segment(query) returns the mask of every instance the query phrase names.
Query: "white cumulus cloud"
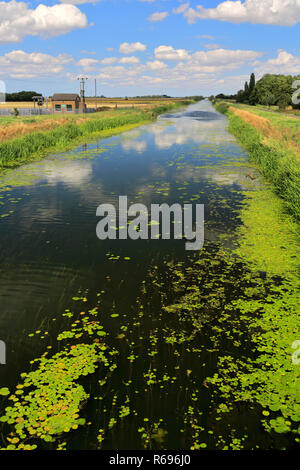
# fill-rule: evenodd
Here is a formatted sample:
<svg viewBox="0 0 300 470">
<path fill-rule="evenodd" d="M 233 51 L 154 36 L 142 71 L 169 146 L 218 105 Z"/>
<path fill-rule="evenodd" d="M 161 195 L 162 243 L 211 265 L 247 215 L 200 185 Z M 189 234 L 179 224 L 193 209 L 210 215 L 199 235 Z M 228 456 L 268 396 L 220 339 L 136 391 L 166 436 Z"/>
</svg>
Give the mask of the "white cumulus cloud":
<svg viewBox="0 0 300 470">
<path fill-rule="evenodd" d="M 119 63 L 124 64 L 136 64 L 140 62 L 138 58 L 133 56 L 129 56 L 127 57 L 122 57 L 119 61 Z"/>
<path fill-rule="evenodd" d="M 161 70 L 166 68 L 167 66 L 168 65 L 163 62 L 158 60 L 154 60 L 156 61 L 150 61 L 146 64 L 149 69 L 154 71 L 157 70 Z"/>
<path fill-rule="evenodd" d="M 144 51 L 147 49 L 146 45 L 145 45 L 140 42 L 138 42 L 132 43 L 125 42 L 121 44 L 119 48 L 119 52 L 123 54 L 130 54 L 139 51 L 143 52 Z"/>
<path fill-rule="evenodd" d="M 101 64 L 107 65 L 116 64 L 114 63 L 127 64 L 137 64 L 140 62 L 139 58 L 138 58 L 134 56 L 127 56 L 125 57 L 120 58 L 114 57 L 108 57 L 101 60 Z"/>
<path fill-rule="evenodd" d="M 190 4 L 189 3 L 185 3 L 183 4 L 182 4 L 178 7 L 173 9 L 173 13 L 175 14 L 179 14 L 184 12 L 188 9 Z"/>
<path fill-rule="evenodd" d="M 171 46 L 168 46 L 162 45 L 155 48 L 155 58 L 164 60 L 177 61 L 181 60 L 188 59 L 189 55 L 187 51 L 183 49 L 175 49 Z"/>
<path fill-rule="evenodd" d="M 279 50 L 276 58 L 270 59 L 265 62 L 261 62 L 257 61 L 255 71 L 258 76 L 261 76 L 267 73 L 274 74 L 283 74 L 281 73 L 287 74 L 296 75 L 300 74 L 300 56 L 295 56 L 288 52 L 284 50 Z"/>
<path fill-rule="evenodd" d="M 168 12 L 154 12 L 148 19 L 149 21 L 154 22 L 159 22 L 165 19 L 169 14 Z"/>
<path fill-rule="evenodd" d="M 300 0 L 245 0 L 244 2 L 238 0 L 234 1 L 226 1 L 222 2 L 215 8 L 206 8 L 201 5 L 197 5 L 196 9 L 192 8 L 186 8 L 183 13 L 190 23 L 194 23 L 197 19 L 207 19 L 225 21 L 236 23 L 250 22 L 256 24 L 265 24 L 289 26 L 297 24 L 300 20 Z"/>
<path fill-rule="evenodd" d="M 108 65 L 116 63 L 118 60 L 118 58 L 116 57 L 108 57 L 103 59 L 102 58 L 101 63 L 104 64 Z"/>
<path fill-rule="evenodd" d="M 65 54 L 60 54 L 56 57 L 46 54 L 37 52 L 27 53 L 21 50 L 15 50 L 0 56 L 0 75 L 8 76 L 13 78 L 28 79 L 38 77 L 47 77 L 59 74 L 61 75 L 65 70 L 65 65 L 73 62 L 72 56 Z"/>
<path fill-rule="evenodd" d="M 239 50 L 219 49 L 215 49 L 217 50 L 203 51 L 196 52 L 191 56 L 192 60 L 202 65 L 226 65 L 230 64 L 233 65 L 246 63 L 244 62 L 254 60 L 261 57 L 262 53 L 257 51 L 247 50 Z"/>
<path fill-rule="evenodd" d="M 81 58 L 77 63 L 77 65 L 83 68 L 84 70 L 89 71 L 93 70 L 94 68 L 99 62 L 97 59 L 87 58 Z"/>
<path fill-rule="evenodd" d="M 76 28 L 85 28 L 88 24 L 86 16 L 74 5 L 64 4 L 49 6 L 41 4 L 34 9 L 30 9 L 27 3 L 13 0 L 9 2 L 0 2 L 0 43 L 19 42 L 25 37 L 30 35 L 35 36 L 39 35 L 45 37 L 56 36 L 67 33 Z"/>
<path fill-rule="evenodd" d="M 78 4 L 92 3 L 94 4 L 98 2 L 100 0 L 58 0 L 62 3 L 67 4 L 80 5 Z"/>
</svg>

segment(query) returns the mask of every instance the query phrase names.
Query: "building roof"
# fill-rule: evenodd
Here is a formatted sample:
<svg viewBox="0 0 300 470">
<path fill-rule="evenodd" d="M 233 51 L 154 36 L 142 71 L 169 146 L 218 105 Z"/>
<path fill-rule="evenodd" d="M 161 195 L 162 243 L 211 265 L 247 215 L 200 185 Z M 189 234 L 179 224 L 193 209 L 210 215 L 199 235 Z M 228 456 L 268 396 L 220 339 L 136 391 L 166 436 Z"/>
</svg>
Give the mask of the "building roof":
<svg viewBox="0 0 300 470">
<path fill-rule="evenodd" d="M 78 98 L 80 101 L 80 98 L 78 94 L 66 93 L 57 93 L 52 95 L 52 101 L 76 101 Z"/>
</svg>

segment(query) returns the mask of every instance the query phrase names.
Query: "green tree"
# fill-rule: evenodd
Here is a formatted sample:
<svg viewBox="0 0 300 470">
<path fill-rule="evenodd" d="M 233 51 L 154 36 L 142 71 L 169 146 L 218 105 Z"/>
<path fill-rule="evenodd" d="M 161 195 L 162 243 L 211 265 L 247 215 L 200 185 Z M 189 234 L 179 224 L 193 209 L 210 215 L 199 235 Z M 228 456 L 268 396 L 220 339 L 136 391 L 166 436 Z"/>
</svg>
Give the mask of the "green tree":
<svg viewBox="0 0 300 470">
<path fill-rule="evenodd" d="M 244 87 L 244 102 L 249 100 L 250 93 L 249 88 L 248 82 L 246 80 Z"/>
<path fill-rule="evenodd" d="M 267 92 L 262 96 L 260 98 L 260 104 L 265 105 L 270 107 L 271 106 L 275 104 L 276 100 L 276 96 L 274 94 Z"/>
<path fill-rule="evenodd" d="M 256 82 L 254 73 L 252 73 L 250 78 L 249 87 L 249 94 L 250 96 L 253 92 L 255 88 Z"/>
<path fill-rule="evenodd" d="M 236 96 L 236 101 L 241 103 L 244 102 L 245 97 L 245 93 L 244 90 L 239 90 Z"/>
<path fill-rule="evenodd" d="M 266 94 L 272 94 L 275 98 L 275 102 L 272 104 L 277 104 L 283 95 L 287 97 L 288 96 L 292 97 L 292 84 L 295 78 L 291 76 L 285 75 L 275 75 L 267 74 L 257 82 L 256 86 L 258 101 L 259 104 L 265 104 L 261 101 L 263 101 Z"/>
<path fill-rule="evenodd" d="M 289 94 L 283 93 L 279 96 L 278 102 L 277 100 L 277 105 L 278 105 L 280 110 L 285 110 L 287 106 L 289 106 L 291 103 L 291 96 Z"/>
<path fill-rule="evenodd" d="M 33 96 L 41 95 L 41 94 L 34 91 L 20 91 L 22 92 L 11 93 L 7 93 L 6 96 L 6 101 L 10 102 L 33 101 Z"/>
<path fill-rule="evenodd" d="M 252 105 L 256 105 L 259 101 L 258 96 L 258 92 L 256 86 L 251 93 L 249 97 L 249 104 Z"/>
</svg>

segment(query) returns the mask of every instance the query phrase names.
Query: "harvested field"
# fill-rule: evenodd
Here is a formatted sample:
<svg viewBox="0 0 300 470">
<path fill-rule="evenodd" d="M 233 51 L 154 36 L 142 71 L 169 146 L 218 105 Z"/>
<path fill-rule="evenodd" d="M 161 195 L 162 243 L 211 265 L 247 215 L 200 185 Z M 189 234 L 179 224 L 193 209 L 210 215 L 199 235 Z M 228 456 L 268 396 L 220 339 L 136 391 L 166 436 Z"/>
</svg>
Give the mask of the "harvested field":
<svg viewBox="0 0 300 470">
<path fill-rule="evenodd" d="M 43 119 L 45 120 L 32 119 L 33 123 L 28 120 L 24 122 L 15 122 L 8 124 L 4 126 L 0 126 L 0 140 L 3 142 L 34 132 L 44 131 L 48 131 L 53 129 L 59 126 L 68 124 L 74 121 L 72 118 L 62 116 L 55 119 Z M 79 124 L 83 122 L 89 118 L 81 118 L 76 119 L 76 123 Z"/>
</svg>

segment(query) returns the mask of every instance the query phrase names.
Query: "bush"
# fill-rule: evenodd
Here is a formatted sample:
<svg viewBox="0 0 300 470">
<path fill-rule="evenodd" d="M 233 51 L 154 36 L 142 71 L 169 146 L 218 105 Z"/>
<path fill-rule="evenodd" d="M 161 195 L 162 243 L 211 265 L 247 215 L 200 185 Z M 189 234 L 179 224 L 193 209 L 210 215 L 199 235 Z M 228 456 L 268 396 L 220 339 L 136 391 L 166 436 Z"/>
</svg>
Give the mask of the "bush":
<svg viewBox="0 0 300 470">
<path fill-rule="evenodd" d="M 216 102 L 215 104 L 215 108 L 218 109 L 216 110 L 223 114 L 227 114 L 228 112 L 229 106 L 230 105 L 224 102 Z"/>
</svg>

